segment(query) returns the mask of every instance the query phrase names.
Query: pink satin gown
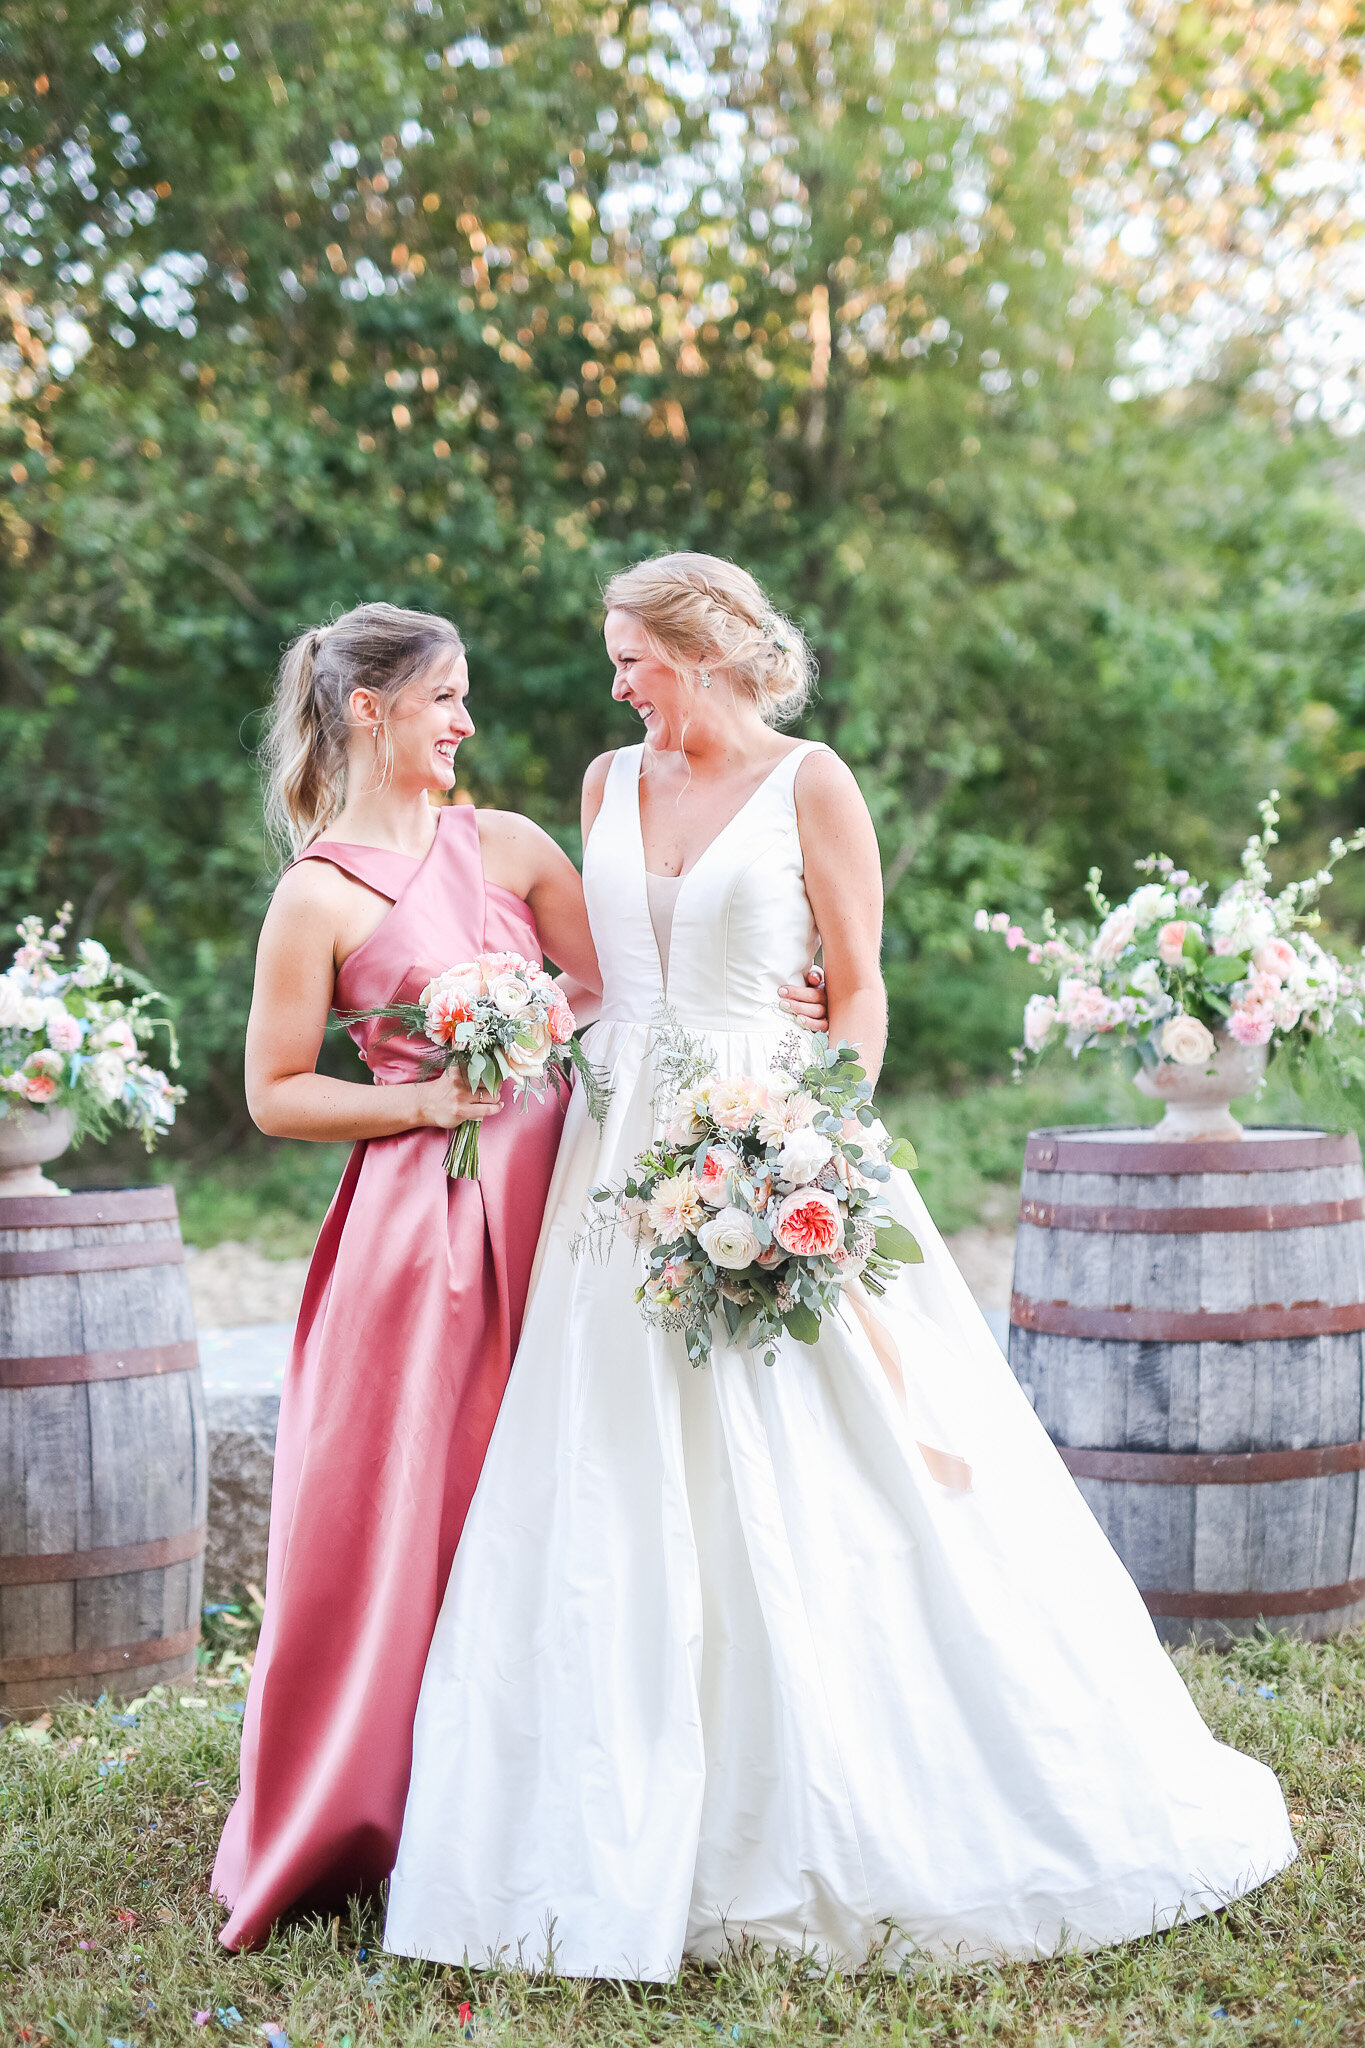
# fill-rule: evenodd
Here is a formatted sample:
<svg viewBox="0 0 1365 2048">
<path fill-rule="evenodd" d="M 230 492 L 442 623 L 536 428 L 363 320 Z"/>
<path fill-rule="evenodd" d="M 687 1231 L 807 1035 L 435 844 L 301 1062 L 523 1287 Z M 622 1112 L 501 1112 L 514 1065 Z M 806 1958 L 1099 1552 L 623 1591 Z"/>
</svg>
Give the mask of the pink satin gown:
<svg viewBox="0 0 1365 2048">
<path fill-rule="evenodd" d="M 265 1617 L 244 1719 L 239 1795 L 227 1819 L 211 1882 L 232 1913 L 219 1938 L 231 1949 L 258 1945 L 291 1906 L 329 1907 L 376 1888 L 390 1872 L 401 1828 L 418 1691 L 438 1610 L 515 1351 L 563 1114 L 555 1090 L 542 1103 L 507 1109 L 482 1126 L 480 1180 L 449 1181 L 442 1164 L 449 1134 L 430 1128 L 357 1144 L 324 1222 L 308 1275 L 280 1411 L 274 1472 Z M 540 944 L 525 902 L 484 879 L 475 810 L 456 806 L 441 811 L 431 849 L 422 861 L 362 846 L 320 845 L 302 857 L 326 859 L 393 904 L 377 930 L 345 962 L 336 980 L 336 1008 L 351 1011 L 415 997 L 434 973 L 484 950 L 510 950 L 540 962 Z M 379 1084 L 415 1079 L 423 1049 L 368 1022 L 350 1029 Z"/>
</svg>

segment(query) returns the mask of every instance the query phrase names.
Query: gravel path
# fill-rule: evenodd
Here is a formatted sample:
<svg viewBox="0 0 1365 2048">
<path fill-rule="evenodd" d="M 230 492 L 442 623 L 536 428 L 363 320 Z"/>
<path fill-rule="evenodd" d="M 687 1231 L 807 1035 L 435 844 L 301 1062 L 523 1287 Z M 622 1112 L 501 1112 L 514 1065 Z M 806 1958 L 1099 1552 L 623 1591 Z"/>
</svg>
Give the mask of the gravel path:
<svg viewBox="0 0 1365 2048">
<path fill-rule="evenodd" d="M 206 1250 L 187 1249 L 189 1283 L 197 1322 L 201 1330 L 219 1330 L 243 1325 L 291 1323 L 296 1317 L 309 1261 L 303 1258 L 272 1260 L 253 1245 L 227 1241 Z M 1014 1233 L 977 1225 L 946 1240 L 982 1309 L 1008 1310 L 1014 1249 Z"/>
</svg>

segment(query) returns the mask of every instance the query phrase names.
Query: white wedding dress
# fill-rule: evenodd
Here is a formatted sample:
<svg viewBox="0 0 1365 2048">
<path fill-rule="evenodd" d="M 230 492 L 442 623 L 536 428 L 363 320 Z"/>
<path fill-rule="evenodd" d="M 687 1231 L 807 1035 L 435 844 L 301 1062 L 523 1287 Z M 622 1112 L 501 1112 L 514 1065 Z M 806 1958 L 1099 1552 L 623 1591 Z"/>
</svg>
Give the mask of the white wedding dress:
<svg viewBox="0 0 1365 2048">
<path fill-rule="evenodd" d="M 639 746 L 615 755 L 583 871 L 606 993 L 589 1049 L 615 1087 L 604 1134 L 571 1102 L 521 1343 L 446 1594 L 420 1694 L 411 1785 L 384 1936 L 390 1951 L 449 1962 L 510 1960 L 574 1975 L 666 1980 L 740 1936 L 854 1967 L 877 1951 L 891 1965 L 918 1951 L 1015 1958 L 1121 1942 L 1213 1910 L 1282 1869 L 1296 1853 L 1279 1787 L 1269 1769 L 1215 1742 L 1202 1723 L 1139 1598 L 1009 1371 L 907 1175 L 894 1176 L 892 1201 L 925 1250 L 877 1305 L 904 1366 L 903 1409 L 861 1325 L 842 1310 L 811 1348 L 784 1339 L 773 1363 L 717 1343 L 709 1370 L 690 1366 L 680 1337 L 645 1326 L 634 1303 L 638 1257 L 622 1238 L 604 1263 L 571 1254 L 593 1183 L 615 1179 L 653 1134 L 651 1053 L 665 981 L 650 921 L 638 805 Z M 792 793 L 804 747 L 790 752 L 696 863 L 678 892 L 666 978 L 669 1005 L 728 1071 L 764 1075 L 787 1028 L 774 991 L 801 975 L 815 944 Z M 968 1461 L 970 1491 L 939 1483 L 935 1449 Z"/>
</svg>

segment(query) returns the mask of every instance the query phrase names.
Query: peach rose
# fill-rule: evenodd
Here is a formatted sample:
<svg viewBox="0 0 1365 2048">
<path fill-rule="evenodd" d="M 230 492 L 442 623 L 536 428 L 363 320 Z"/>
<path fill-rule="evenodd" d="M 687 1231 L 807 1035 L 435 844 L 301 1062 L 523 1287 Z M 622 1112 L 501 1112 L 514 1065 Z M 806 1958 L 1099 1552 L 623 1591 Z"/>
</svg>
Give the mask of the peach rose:
<svg viewBox="0 0 1365 2048">
<path fill-rule="evenodd" d="M 20 1082 L 20 1091 L 25 1099 L 32 1104 L 43 1104 L 51 1102 L 58 1092 L 58 1084 L 51 1075 L 43 1073 L 30 1073 L 22 1076 Z"/>
<path fill-rule="evenodd" d="M 1215 1040 L 1206 1027 L 1197 1019 L 1183 1012 L 1179 1012 L 1165 1023 L 1160 1035 L 1160 1049 L 1163 1057 L 1185 1065 L 1202 1065 L 1212 1059 L 1216 1050 Z"/>
<path fill-rule="evenodd" d="M 1298 965 L 1298 957 L 1291 945 L 1282 938 L 1276 937 L 1266 940 L 1257 947 L 1253 955 L 1253 964 L 1259 974 L 1272 978 L 1276 983 L 1282 983 L 1290 977 Z"/>
<path fill-rule="evenodd" d="M 709 1111 L 712 1119 L 720 1128 L 737 1132 L 746 1131 L 771 1103 L 767 1089 L 747 1076 L 736 1076 L 715 1082 L 710 1090 Z"/>
<path fill-rule="evenodd" d="M 554 1043 L 558 1045 L 566 1044 L 572 1039 L 575 1027 L 574 1015 L 569 1005 L 561 997 L 557 997 L 551 1004 L 548 1014 L 547 1023 Z"/>
<path fill-rule="evenodd" d="M 729 1198 L 730 1175 L 742 1164 L 739 1153 L 729 1145 L 712 1145 L 707 1150 L 700 1164 L 695 1170 L 696 1182 L 703 1199 L 710 1207 L 719 1208 L 727 1205 Z"/>
<path fill-rule="evenodd" d="M 1168 966 L 1175 966 L 1182 961 L 1184 942 L 1190 926 L 1188 920 L 1174 920 L 1163 925 L 1157 934 L 1157 946 L 1160 959 Z"/>
<path fill-rule="evenodd" d="M 832 1194 L 818 1188 L 804 1187 L 785 1198 L 778 1207 L 773 1226 L 776 1240 L 786 1251 L 804 1255 L 829 1255 L 843 1243 L 844 1226 L 839 1204 Z"/>
</svg>

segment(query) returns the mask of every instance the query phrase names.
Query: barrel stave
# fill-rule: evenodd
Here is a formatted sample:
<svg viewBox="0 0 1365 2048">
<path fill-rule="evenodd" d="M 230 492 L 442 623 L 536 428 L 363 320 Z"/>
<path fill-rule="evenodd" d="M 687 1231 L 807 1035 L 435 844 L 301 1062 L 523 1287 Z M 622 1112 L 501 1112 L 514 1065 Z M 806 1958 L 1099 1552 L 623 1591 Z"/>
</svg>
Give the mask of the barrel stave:
<svg viewBox="0 0 1365 2048">
<path fill-rule="evenodd" d="M 0 1203 L 0 1252 L 26 1253 L 158 1243 L 174 1248 L 172 1261 L 64 1272 L 6 1274 L 0 1282 L 0 1358 L 79 1360 L 84 1353 L 144 1352 L 141 1370 L 122 1377 L 0 1388 L 0 1558 L 57 1557 L 169 1540 L 174 1552 L 203 1527 L 208 1492 L 203 1392 L 197 1370 L 146 1371 L 145 1348 L 192 1344 L 194 1323 L 172 1198 L 159 1192 L 72 1198 L 69 1213 L 94 1219 L 63 1225 L 61 1197 L 35 1217 L 32 1203 Z M 0 1714 L 34 1712 L 65 1693 L 90 1698 L 106 1690 L 126 1695 L 192 1670 L 203 1573 L 202 1551 L 161 1564 L 32 1584 L 0 1585 L 0 1659 L 14 1672 L 46 1658 L 53 1667 L 96 1660 L 90 1672 L 55 1669 L 0 1679 Z M 160 1643 L 179 1637 L 174 1653 L 137 1663 L 138 1646 Z"/>
</svg>

